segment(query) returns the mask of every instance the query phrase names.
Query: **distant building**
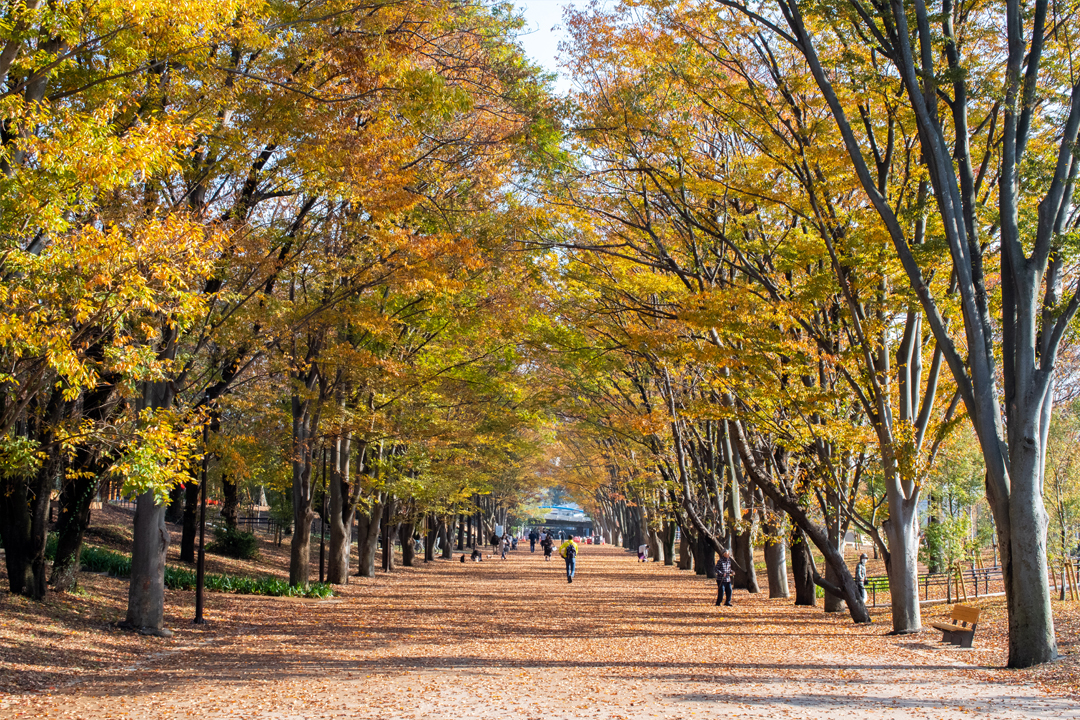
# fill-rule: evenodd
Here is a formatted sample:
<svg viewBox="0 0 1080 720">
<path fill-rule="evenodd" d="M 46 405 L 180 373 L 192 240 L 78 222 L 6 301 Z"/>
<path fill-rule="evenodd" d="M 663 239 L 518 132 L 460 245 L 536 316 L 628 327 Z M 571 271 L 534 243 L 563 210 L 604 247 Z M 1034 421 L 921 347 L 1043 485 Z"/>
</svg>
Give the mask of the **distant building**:
<svg viewBox="0 0 1080 720">
<path fill-rule="evenodd" d="M 571 532 L 577 536 L 592 536 L 593 528 L 591 517 L 578 507 L 550 506 L 541 508 L 545 513 L 539 526 L 546 527 L 554 532 Z"/>
</svg>

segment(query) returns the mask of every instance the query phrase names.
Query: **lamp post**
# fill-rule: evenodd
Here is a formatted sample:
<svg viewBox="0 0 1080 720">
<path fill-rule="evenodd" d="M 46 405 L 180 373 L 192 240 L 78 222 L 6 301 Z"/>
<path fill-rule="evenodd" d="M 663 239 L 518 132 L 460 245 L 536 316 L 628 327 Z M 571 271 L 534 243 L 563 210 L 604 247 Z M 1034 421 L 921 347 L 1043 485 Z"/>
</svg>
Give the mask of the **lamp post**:
<svg viewBox="0 0 1080 720">
<path fill-rule="evenodd" d="M 389 525 L 391 515 L 390 510 L 390 496 L 388 495 L 384 505 L 383 509 L 382 530 L 383 546 L 382 569 L 386 572 L 390 572 L 392 568 L 392 550 Z"/>
<path fill-rule="evenodd" d="M 204 455 L 201 469 L 200 492 L 199 544 L 197 560 L 197 572 L 195 612 L 194 624 L 206 624 L 204 617 L 204 606 L 205 554 L 205 526 L 207 499 L 207 474 L 209 458 L 207 450 L 209 431 L 209 425 L 205 424 L 203 429 Z"/>
<path fill-rule="evenodd" d="M 325 523 L 328 512 L 327 503 L 327 449 L 324 443 L 322 455 L 322 483 L 323 487 L 322 510 L 320 517 L 320 547 L 319 560 L 320 564 L 319 573 L 319 583 L 325 582 Z"/>
</svg>

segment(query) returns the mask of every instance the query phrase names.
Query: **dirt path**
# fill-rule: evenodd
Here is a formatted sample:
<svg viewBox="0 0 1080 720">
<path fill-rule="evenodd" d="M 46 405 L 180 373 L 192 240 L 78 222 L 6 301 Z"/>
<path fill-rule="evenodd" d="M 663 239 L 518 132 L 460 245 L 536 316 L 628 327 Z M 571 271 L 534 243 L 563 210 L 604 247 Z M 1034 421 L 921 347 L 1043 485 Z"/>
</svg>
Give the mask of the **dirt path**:
<svg viewBox="0 0 1080 720">
<path fill-rule="evenodd" d="M 899 639 L 885 638 L 886 624 L 856 628 L 844 617 L 827 617 L 818 609 L 796 609 L 787 602 L 737 593 L 735 608 L 714 608 L 715 586 L 688 573 L 652 564 L 643 566 L 619 549 L 583 547 L 575 584 L 566 584 L 561 563 L 518 549 L 509 561 L 442 562 L 355 584 L 333 601 L 314 601 L 210 595 L 210 631 L 188 633 L 178 618 L 174 640 L 147 639 L 145 658 L 133 666 L 95 675 L 42 694 L 11 697 L 0 708 L 0 718 L 458 718 L 525 719 L 744 717 L 796 718 L 849 717 L 883 718 L 1080 717 L 1080 703 L 1046 695 L 1031 684 L 1010 684 L 1006 671 L 995 671 L 996 682 L 986 680 L 989 652 L 941 648 L 931 632 Z"/>
</svg>

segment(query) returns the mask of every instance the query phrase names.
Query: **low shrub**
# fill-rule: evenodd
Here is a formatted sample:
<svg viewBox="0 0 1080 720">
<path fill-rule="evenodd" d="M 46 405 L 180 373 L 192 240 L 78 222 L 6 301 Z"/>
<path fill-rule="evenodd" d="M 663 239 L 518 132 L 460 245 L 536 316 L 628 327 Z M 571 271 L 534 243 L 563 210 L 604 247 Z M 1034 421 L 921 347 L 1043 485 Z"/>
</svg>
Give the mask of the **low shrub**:
<svg viewBox="0 0 1080 720">
<path fill-rule="evenodd" d="M 207 573 L 204 578 L 205 588 L 209 591 L 252 595 L 327 598 L 332 596 L 332 587 L 326 583 L 312 583 L 305 586 L 292 586 L 286 581 L 279 578 L 263 577 L 257 578 Z M 131 561 L 129 556 L 93 546 L 84 546 L 81 555 L 81 566 L 84 571 L 108 573 L 112 577 L 124 578 L 130 576 Z M 166 588 L 177 590 L 195 590 L 197 581 L 197 573 L 191 569 L 166 566 L 164 579 Z"/>
<path fill-rule="evenodd" d="M 311 583 L 305 586 L 293 586 L 281 578 L 235 576 L 207 573 L 204 578 L 205 587 L 208 591 L 251 595 L 326 598 L 333 597 L 332 587 L 327 583 Z M 80 566 L 82 571 L 103 573 L 119 578 L 130 578 L 131 560 L 128 555 L 100 547 L 83 544 L 80 555 Z M 175 590 L 195 590 L 197 582 L 197 573 L 192 569 L 165 566 L 164 583 L 167 588 Z M 50 532 L 45 556 L 50 560 L 54 559 L 57 546 L 57 535 Z"/>
<path fill-rule="evenodd" d="M 244 560 L 255 559 L 259 556 L 258 541 L 253 533 L 225 526 L 214 529 L 215 539 L 205 547 L 208 552 Z"/>
</svg>

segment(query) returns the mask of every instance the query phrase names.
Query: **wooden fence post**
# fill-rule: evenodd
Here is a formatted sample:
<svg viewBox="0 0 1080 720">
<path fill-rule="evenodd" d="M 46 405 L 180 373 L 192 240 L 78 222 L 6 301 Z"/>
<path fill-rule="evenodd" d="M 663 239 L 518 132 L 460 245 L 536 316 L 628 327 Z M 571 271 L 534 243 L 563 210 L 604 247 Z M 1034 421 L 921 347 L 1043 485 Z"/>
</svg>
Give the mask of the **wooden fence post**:
<svg viewBox="0 0 1080 720">
<path fill-rule="evenodd" d="M 966 589 L 966 584 L 963 577 L 963 573 L 958 561 L 953 568 L 957 583 L 957 600 L 959 601 L 962 592 L 964 602 L 968 600 Z"/>
</svg>

